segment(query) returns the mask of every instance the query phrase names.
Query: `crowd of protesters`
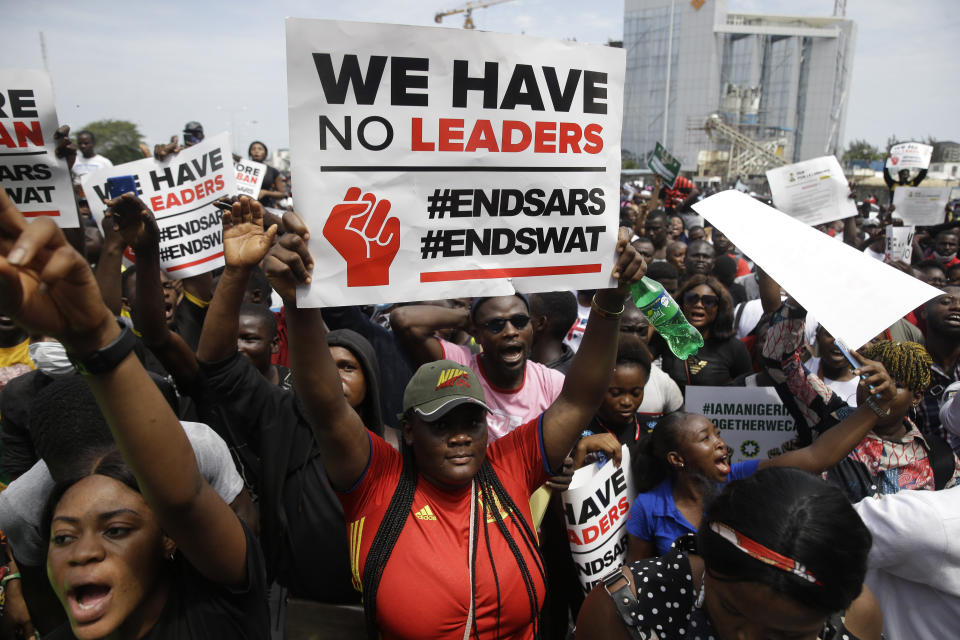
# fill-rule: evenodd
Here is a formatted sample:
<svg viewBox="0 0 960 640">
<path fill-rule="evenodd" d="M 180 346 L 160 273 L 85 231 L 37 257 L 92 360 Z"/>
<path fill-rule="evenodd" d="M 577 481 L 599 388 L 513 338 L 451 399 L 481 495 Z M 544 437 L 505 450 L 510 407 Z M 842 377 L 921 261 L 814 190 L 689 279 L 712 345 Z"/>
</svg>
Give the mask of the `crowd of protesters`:
<svg viewBox="0 0 960 640">
<path fill-rule="evenodd" d="M 861 347 L 853 370 L 829 333 L 718 230 L 706 225 L 689 206 L 705 195 L 687 178 L 641 190 L 624 184 L 612 288 L 318 309 L 297 308 L 296 287 L 310 281 L 314 262 L 305 242 L 311 230 L 293 210 L 279 210 L 291 192 L 284 176 L 271 166 L 258 199 L 232 198 L 223 216 L 224 268 L 179 280 L 160 269 L 158 226 L 150 208 L 132 193 L 112 200 L 99 227 L 78 195 L 84 233 L 61 230 L 48 218 L 25 219 L 0 192 L 0 464 L 6 485 L 0 494 L 0 640 L 7 638 L 652 638 L 951 638 L 960 612 L 960 557 L 951 538 L 960 519 L 960 404 L 952 401 L 960 382 L 960 227 L 948 222 L 916 234 L 912 263 L 892 265 L 943 291 Z M 629 509 L 627 559 L 587 595 L 581 590 L 568 541 L 561 496 L 577 469 L 603 456 L 618 464 L 625 444 L 639 495 Z M 794 421 L 795 436 L 772 457 L 734 464 L 718 427 L 705 417 L 684 411 L 684 392 L 692 386 L 724 387 L 773 387 Z M 630 286 L 645 275 L 661 283 L 705 342 L 687 361 L 676 358 L 630 298 Z M 873 214 L 867 201 L 855 216 L 820 229 L 882 261 L 883 226 L 898 223 L 893 206 Z M 84 130 L 59 148 L 76 177 L 110 164 Z M 144 153 L 162 159 L 204 139 L 203 126 L 190 121 L 179 136 Z M 251 160 L 266 162 L 268 146 L 256 140 L 247 149 Z M 902 172 L 889 188 L 924 180 Z M 126 251 L 136 254 L 136 266 L 122 267 Z"/>
</svg>

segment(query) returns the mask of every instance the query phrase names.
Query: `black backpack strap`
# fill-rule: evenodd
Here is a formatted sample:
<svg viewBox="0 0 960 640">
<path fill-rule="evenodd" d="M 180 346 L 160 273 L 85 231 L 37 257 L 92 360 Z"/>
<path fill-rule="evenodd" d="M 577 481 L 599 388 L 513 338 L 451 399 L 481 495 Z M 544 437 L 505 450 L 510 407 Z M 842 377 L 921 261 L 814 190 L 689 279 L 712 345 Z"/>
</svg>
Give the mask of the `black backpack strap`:
<svg viewBox="0 0 960 640">
<path fill-rule="evenodd" d="M 944 488 L 954 474 L 955 468 L 955 458 L 952 449 L 943 439 L 936 435 L 930 435 L 924 434 L 921 440 L 924 444 L 933 473 L 936 491 Z"/>
</svg>

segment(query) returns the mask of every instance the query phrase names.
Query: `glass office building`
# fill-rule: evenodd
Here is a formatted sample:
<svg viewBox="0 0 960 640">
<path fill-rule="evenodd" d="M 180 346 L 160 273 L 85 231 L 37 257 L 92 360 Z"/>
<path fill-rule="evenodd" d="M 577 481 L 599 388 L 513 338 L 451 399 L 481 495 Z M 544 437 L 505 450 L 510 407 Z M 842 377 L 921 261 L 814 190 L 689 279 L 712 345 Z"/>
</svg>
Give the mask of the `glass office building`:
<svg viewBox="0 0 960 640">
<path fill-rule="evenodd" d="M 833 153 L 841 154 L 856 31 L 853 21 L 830 17 L 805 17 L 728 13 L 726 0 L 625 0 L 624 45 L 627 57 L 622 150 L 636 156 L 642 165 L 658 140 L 682 161 L 685 171 L 696 167 L 699 152 L 727 148 L 722 141 L 713 142 L 702 129 L 708 115 L 719 112 L 726 123 L 737 126 L 744 134 L 759 140 L 784 138 L 783 157 L 792 162 Z"/>
</svg>

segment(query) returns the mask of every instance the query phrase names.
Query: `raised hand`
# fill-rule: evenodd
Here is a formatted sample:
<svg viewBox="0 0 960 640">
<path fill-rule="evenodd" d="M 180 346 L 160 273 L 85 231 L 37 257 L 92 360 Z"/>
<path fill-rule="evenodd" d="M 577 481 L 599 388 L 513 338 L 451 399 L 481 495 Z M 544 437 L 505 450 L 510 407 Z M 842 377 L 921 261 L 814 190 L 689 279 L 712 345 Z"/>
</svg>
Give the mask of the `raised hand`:
<svg viewBox="0 0 960 640">
<path fill-rule="evenodd" d="M 626 227 L 620 227 L 616 249 L 617 260 L 611 277 L 618 279 L 618 284 L 622 293 L 626 294 L 632 284 L 643 278 L 646 272 L 647 266 L 642 256 L 629 241 L 633 231 Z"/>
<path fill-rule="evenodd" d="M 229 267 L 250 268 L 259 264 L 265 257 L 272 244 L 277 232 L 277 226 L 273 225 L 265 231 L 263 227 L 264 210 L 259 202 L 244 196 L 232 204 L 232 209 L 223 213 L 222 219 L 225 265 Z"/>
<path fill-rule="evenodd" d="M 0 189 L 0 314 L 12 317 L 16 323 L 31 333 L 51 335 L 62 341 L 70 352 L 82 355 L 108 344 L 119 332 L 118 325 L 103 302 L 94 276 L 84 258 L 72 248 L 54 222 L 46 217 L 38 217 L 28 224 L 7 196 L 4 190 Z"/>
<path fill-rule="evenodd" d="M 125 193 L 121 197 L 104 201 L 108 208 L 106 214 L 112 220 L 114 230 L 119 233 L 126 245 L 132 247 L 134 251 L 149 248 L 155 248 L 159 246 L 160 234 L 153 212 L 139 197 L 132 193 Z M 106 226 L 106 216 L 103 224 Z"/>
<path fill-rule="evenodd" d="M 264 270 L 272 287 L 281 297 L 287 306 L 296 306 L 296 289 L 298 285 L 311 283 L 310 273 L 314 265 L 312 257 L 308 249 L 309 230 L 300 218 L 294 212 L 286 212 L 283 217 L 283 225 L 287 231 L 267 254 L 264 264 Z"/>
<path fill-rule="evenodd" d="M 78 150 L 75 144 L 69 137 L 70 126 L 66 125 L 62 125 L 54 132 L 54 139 L 56 143 L 55 155 L 59 158 L 66 159 L 68 170 L 72 170 Z"/>
<path fill-rule="evenodd" d="M 585 466 L 588 455 L 593 453 L 602 452 L 606 455 L 608 459 L 612 459 L 615 465 L 619 467 L 622 461 L 622 448 L 621 444 L 616 437 L 609 433 L 595 434 L 581 438 L 575 446 L 573 456 L 574 468 L 578 469 Z"/>
<path fill-rule="evenodd" d="M 323 235 L 334 247 L 347 263 L 347 287 L 389 285 L 389 268 L 400 247 L 400 226 L 398 217 L 387 218 L 391 203 L 387 200 L 377 201 L 373 194 L 367 193 L 362 196 L 360 188 L 352 187 L 347 190 L 344 201 L 333 208 L 323 228 Z"/>
<path fill-rule="evenodd" d="M 166 144 L 159 144 L 155 145 L 153 155 L 156 160 L 162 161 L 168 156 L 176 154 L 180 152 L 182 148 L 179 144 L 178 135 L 171 136 L 170 142 Z"/>
</svg>

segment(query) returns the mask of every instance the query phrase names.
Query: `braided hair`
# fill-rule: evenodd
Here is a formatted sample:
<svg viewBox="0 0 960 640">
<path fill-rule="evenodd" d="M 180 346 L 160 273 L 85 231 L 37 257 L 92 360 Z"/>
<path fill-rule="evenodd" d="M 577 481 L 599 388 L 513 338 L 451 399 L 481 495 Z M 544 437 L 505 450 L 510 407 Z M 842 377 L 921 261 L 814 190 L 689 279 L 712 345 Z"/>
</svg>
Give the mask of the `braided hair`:
<svg viewBox="0 0 960 640">
<path fill-rule="evenodd" d="M 362 588 L 366 629 L 369 640 L 376 640 L 378 636 L 376 621 L 376 597 L 383 571 L 404 526 L 412 507 L 417 483 L 416 467 L 409 447 L 401 446 L 403 464 L 400 479 L 372 543 L 366 559 L 362 579 Z"/>
<path fill-rule="evenodd" d="M 915 392 L 923 392 L 929 387 L 931 379 L 932 358 L 923 346 L 915 342 L 896 342 L 882 339 L 863 348 L 860 353 L 866 358 L 881 362 L 898 385 Z"/>
<path fill-rule="evenodd" d="M 489 461 L 485 459 L 476 476 L 475 488 L 471 495 L 471 500 L 480 500 L 484 508 L 478 508 L 478 515 L 473 524 L 471 556 L 471 594 L 476 594 L 476 561 L 479 523 L 482 519 L 485 546 L 496 585 L 497 609 L 497 639 L 500 631 L 501 588 L 490 542 L 488 512 L 505 539 L 520 570 L 527 593 L 535 640 L 540 640 L 540 615 L 538 606 L 539 598 L 534 579 L 517 542 L 507 526 L 498 504 L 505 508 L 508 518 L 521 533 L 522 542 L 535 561 L 541 580 L 545 580 L 545 574 L 535 534 L 528 522 L 520 516 L 518 507 L 501 482 Z M 376 618 L 376 602 L 378 587 L 386 565 L 411 511 L 418 479 L 416 464 L 411 447 L 401 445 L 403 466 L 400 479 L 368 552 L 362 578 L 364 613 L 368 639 L 375 640 L 379 637 Z M 471 632 L 479 640 L 479 630 L 474 616 Z"/>
</svg>

